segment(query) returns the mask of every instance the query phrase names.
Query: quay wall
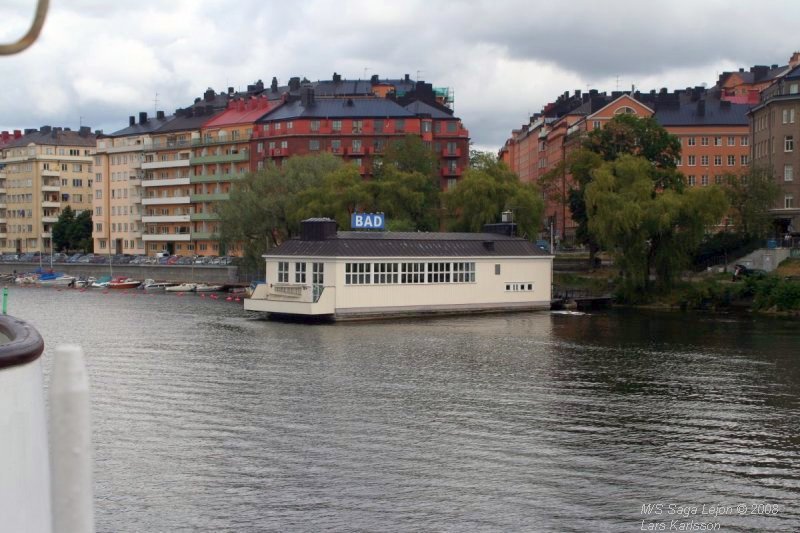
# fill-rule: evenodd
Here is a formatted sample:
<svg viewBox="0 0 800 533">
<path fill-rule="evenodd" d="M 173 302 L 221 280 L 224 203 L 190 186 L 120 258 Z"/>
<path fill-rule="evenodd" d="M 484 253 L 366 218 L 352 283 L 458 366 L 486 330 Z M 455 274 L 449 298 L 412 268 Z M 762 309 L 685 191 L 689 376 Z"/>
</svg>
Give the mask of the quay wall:
<svg viewBox="0 0 800 533">
<path fill-rule="evenodd" d="M 238 274 L 238 266 L 203 266 L 177 265 L 113 265 L 113 275 L 130 277 L 137 280 L 152 279 L 159 281 L 190 282 L 225 284 L 243 283 Z M 108 264 L 66 264 L 61 263 L 53 265 L 53 270 L 77 277 L 96 277 L 107 276 L 111 273 Z M 0 274 L 5 274 L 31 272 L 39 268 L 39 263 L 0 263 Z M 42 266 L 49 270 L 49 264 Z"/>
</svg>

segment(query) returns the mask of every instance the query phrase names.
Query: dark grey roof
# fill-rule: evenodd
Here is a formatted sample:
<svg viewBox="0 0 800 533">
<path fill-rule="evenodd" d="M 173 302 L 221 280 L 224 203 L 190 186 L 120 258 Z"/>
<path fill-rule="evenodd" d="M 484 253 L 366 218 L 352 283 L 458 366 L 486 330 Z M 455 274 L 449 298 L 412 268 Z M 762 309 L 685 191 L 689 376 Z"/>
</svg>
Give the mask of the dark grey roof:
<svg viewBox="0 0 800 533">
<path fill-rule="evenodd" d="M 393 101 L 381 98 L 338 98 L 336 99 L 317 99 L 312 107 L 303 107 L 300 101 L 289 102 L 277 108 L 257 122 L 264 122 L 309 117 L 331 118 L 344 117 L 404 118 L 416 116 Z"/>
<path fill-rule="evenodd" d="M 149 117 L 144 124 L 138 123 L 104 136 L 109 137 L 126 136 L 151 133 L 164 126 L 175 118 L 173 114 L 162 119 L 160 119 L 153 117 Z"/>
<path fill-rule="evenodd" d="M 157 133 L 165 133 L 199 129 L 202 125 L 226 110 L 222 108 L 213 110 L 209 113 L 200 115 L 194 114 L 187 116 L 180 114 L 173 115 L 171 120 L 167 122 L 161 127 L 154 131 Z"/>
<path fill-rule="evenodd" d="M 90 132 L 85 131 L 82 133 L 78 131 L 64 130 L 61 128 L 53 128 L 43 127 L 44 131 L 40 130 L 28 131 L 22 137 L 12 140 L 7 144 L 2 147 L 4 148 L 23 147 L 33 143 L 40 145 L 69 146 L 75 146 L 96 147 L 96 135 Z"/>
<path fill-rule="evenodd" d="M 797 66 L 788 72 L 784 77 L 784 79 L 796 79 L 800 78 L 800 66 Z"/>
<path fill-rule="evenodd" d="M 266 256 L 343 257 L 449 257 L 509 256 L 527 257 L 532 256 L 549 256 L 532 243 L 521 238 L 489 233 L 425 233 L 403 232 L 365 232 L 341 231 L 334 237 L 323 240 L 308 240 L 292 239 L 267 252 Z M 493 242 L 493 246 L 488 246 L 483 243 Z"/>
<path fill-rule="evenodd" d="M 655 118 L 661 126 L 692 126 L 715 125 L 734 125 L 745 126 L 749 124 L 747 114 L 753 104 L 738 104 L 722 101 L 715 96 L 709 96 L 701 100 L 693 101 L 686 95 L 682 95 L 680 104 L 676 106 L 656 106 Z M 700 101 L 704 102 L 704 110 L 701 111 Z"/>
<path fill-rule="evenodd" d="M 405 109 L 417 115 L 424 115 L 429 116 L 434 119 L 454 119 L 452 112 L 448 113 L 444 111 L 419 100 L 417 100 L 405 106 Z"/>
</svg>

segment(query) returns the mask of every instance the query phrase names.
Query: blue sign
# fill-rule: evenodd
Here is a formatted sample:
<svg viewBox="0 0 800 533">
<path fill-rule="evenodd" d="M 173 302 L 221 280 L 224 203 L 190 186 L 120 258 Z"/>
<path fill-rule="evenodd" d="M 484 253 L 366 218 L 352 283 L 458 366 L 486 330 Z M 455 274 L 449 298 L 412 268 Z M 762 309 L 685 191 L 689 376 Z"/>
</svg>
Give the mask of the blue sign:
<svg viewBox="0 0 800 533">
<path fill-rule="evenodd" d="M 385 217 L 383 213 L 372 214 L 370 213 L 353 213 L 351 216 L 351 229 L 384 229 L 385 225 Z"/>
</svg>

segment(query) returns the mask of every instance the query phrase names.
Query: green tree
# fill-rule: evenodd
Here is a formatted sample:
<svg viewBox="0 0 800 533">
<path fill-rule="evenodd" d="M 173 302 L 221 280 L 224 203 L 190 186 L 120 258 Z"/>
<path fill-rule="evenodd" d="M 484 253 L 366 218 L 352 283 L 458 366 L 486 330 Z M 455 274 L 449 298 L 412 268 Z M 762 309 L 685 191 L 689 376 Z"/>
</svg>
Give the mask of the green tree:
<svg viewBox="0 0 800 533">
<path fill-rule="evenodd" d="M 588 229 L 600 244 L 614 253 L 616 262 L 620 269 L 622 297 L 629 300 L 638 300 L 646 297 L 649 290 L 651 272 L 655 272 L 657 288 L 666 289 L 671 286 L 681 268 L 687 265 L 693 252 L 701 241 L 707 227 L 717 223 L 729 206 L 724 193 L 719 187 L 691 189 L 661 189 L 655 176 L 660 170 L 643 156 L 620 155 L 613 162 L 605 161 L 593 173 L 593 178 L 585 189 Z"/>
<path fill-rule="evenodd" d="M 75 218 L 75 213 L 68 204 L 62 210 L 57 220 L 53 225 L 52 230 L 52 240 L 54 249 L 60 251 L 67 251 L 72 249 L 71 244 L 71 229 L 74 224 Z"/>
<path fill-rule="evenodd" d="M 72 243 L 72 249 L 80 250 L 87 253 L 93 251 L 92 226 L 92 215 L 90 210 L 83 210 L 75 218 L 70 233 L 70 239 Z"/>
<path fill-rule="evenodd" d="M 363 179 L 355 165 L 343 165 L 324 176 L 318 185 L 301 192 L 300 211 L 300 219 L 323 216 L 335 219 L 341 228 L 349 227 L 351 215 L 355 212 L 368 210 L 372 208 L 373 196 L 368 185 Z"/>
<path fill-rule="evenodd" d="M 387 218 L 388 229 L 396 231 L 438 231 L 440 223 L 440 191 L 438 178 L 418 171 L 402 171 L 390 164 L 368 184 L 372 195 L 374 208 L 384 212 Z"/>
<path fill-rule="evenodd" d="M 378 167 L 375 171 L 375 175 L 379 177 L 387 166 L 392 166 L 400 172 L 418 172 L 427 176 L 436 176 L 438 169 L 438 160 L 431 147 L 425 145 L 421 138 L 415 135 L 407 135 L 400 140 L 390 142 L 387 147 Z"/>
<path fill-rule="evenodd" d="M 725 188 L 731 207 L 731 214 L 736 231 L 746 238 L 762 238 L 769 232 L 772 222 L 769 210 L 773 208 L 781 190 L 767 169 L 759 168 L 752 168 L 747 172 L 741 175 L 729 174 L 725 176 Z"/>
<path fill-rule="evenodd" d="M 245 264 L 253 269 L 261 268 L 261 256 L 269 246 L 274 246 L 299 232 L 299 226 L 304 214 L 301 193 L 321 185 L 326 176 L 340 169 L 343 164 L 341 159 L 329 154 L 290 158 L 280 167 L 271 164 L 265 169 L 247 175 L 232 187 L 229 201 L 218 205 L 220 221 L 220 239 L 224 243 L 242 242 L 244 247 Z"/>
<path fill-rule="evenodd" d="M 519 179 L 504 163 L 496 161 L 493 157 L 475 158 L 476 163 L 475 168 L 468 169 L 456 186 L 443 195 L 446 208 L 453 219 L 452 229 L 459 231 L 481 231 L 484 224 L 498 222 L 501 213 L 506 210 L 512 210 L 521 235 L 535 236 L 541 227 L 541 219 L 544 207 L 538 188 L 530 183 L 522 183 Z"/>
</svg>

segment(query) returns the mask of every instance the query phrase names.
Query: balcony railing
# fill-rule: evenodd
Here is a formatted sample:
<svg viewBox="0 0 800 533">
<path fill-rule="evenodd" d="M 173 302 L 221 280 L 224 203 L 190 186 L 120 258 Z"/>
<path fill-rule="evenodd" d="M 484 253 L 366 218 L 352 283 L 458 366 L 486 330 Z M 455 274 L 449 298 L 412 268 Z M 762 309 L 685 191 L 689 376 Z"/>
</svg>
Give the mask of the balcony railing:
<svg viewBox="0 0 800 533">
<path fill-rule="evenodd" d="M 249 151 L 243 151 L 234 153 L 199 156 L 192 156 L 191 160 L 191 164 L 205 164 L 220 163 L 244 161 L 249 161 Z"/>
<path fill-rule="evenodd" d="M 246 135 L 235 139 L 226 137 L 224 138 L 213 138 L 193 139 L 191 142 L 191 146 L 196 147 L 209 146 L 225 144 L 243 143 L 248 142 L 252 139 L 252 135 Z"/>
</svg>

